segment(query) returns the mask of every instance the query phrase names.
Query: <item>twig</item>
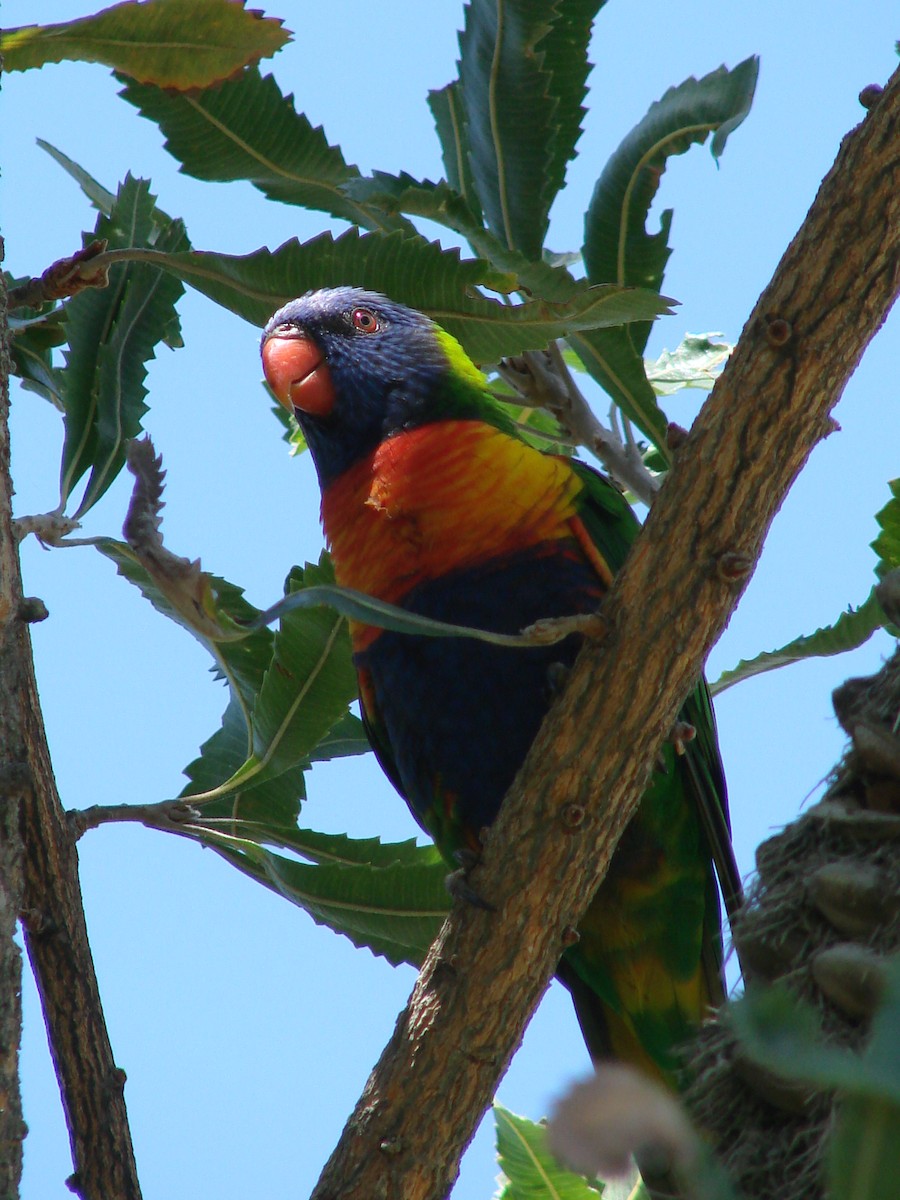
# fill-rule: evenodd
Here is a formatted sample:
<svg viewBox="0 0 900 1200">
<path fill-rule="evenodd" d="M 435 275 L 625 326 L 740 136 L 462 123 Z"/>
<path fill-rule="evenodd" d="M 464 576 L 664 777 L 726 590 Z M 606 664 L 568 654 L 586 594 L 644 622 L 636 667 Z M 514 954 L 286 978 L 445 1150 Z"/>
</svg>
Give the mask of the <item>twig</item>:
<svg viewBox="0 0 900 1200">
<path fill-rule="evenodd" d="M 139 823 L 151 828 L 177 832 L 185 822 L 201 818 L 201 813 L 186 800 L 176 800 L 146 805 L 131 804 L 107 805 L 95 805 L 86 809 L 70 810 L 65 814 L 73 841 L 77 841 L 86 831 L 107 823 Z"/>
<path fill-rule="evenodd" d="M 583 445 L 593 452 L 616 480 L 646 504 L 650 505 L 660 486 L 659 482 L 644 465 L 637 447 L 623 442 L 614 429 L 604 426 L 594 413 L 572 376 L 557 343 L 553 341 L 547 351 L 530 351 L 500 363 L 498 369 L 502 377 L 531 403 L 545 408 L 555 416 L 567 434 L 578 444 Z"/>
<path fill-rule="evenodd" d="M 14 535 L 17 541 L 21 541 L 30 534 L 34 534 L 37 539 L 44 547 L 57 546 L 67 544 L 63 539 L 74 530 L 80 527 L 80 522 L 57 511 L 51 513 L 28 515 L 13 520 L 12 524 Z"/>
<path fill-rule="evenodd" d="M 0 739 L 4 805 L 19 807 L 22 851 L 22 922 L 26 945 L 40 996 L 69 1132 L 75 1171 L 68 1183 L 72 1191 L 88 1200 L 141 1200 L 123 1094 L 124 1074 L 116 1065 L 110 1046 L 88 941 L 77 870 L 77 856 L 57 794 L 35 682 L 28 626 L 23 617 L 38 612 L 36 606 L 22 608 L 22 589 L 15 534 L 12 527 L 6 402 L 0 413 Z M 0 1146 L 0 1170 L 16 1171 L 17 1150 Z M 9 1092 L 11 1120 L 16 1121 L 15 1090 Z M 2 1065 L 15 1061 L 3 1054 Z M 4 369 L 4 402 L 8 377 Z M 1 1192 L 14 1197 L 16 1188 Z M 23 1134 L 19 1117 L 18 1139 Z"/>
<path fill-rule="evenodd" d="M 88 288 L 102 288 L 108 286 L 108 271 L 111 266 L 124 262 L 145 262 L 164 267 L 170 256 L 163 252 L 141 247 L 129 247 L 107 250 L 105 240 L 97 240 L 72 255 L 56 261 L 38 277 L 33 278 L 9 291 L 9 309 L 38 308 L 45 303 L 70 297 Z"/>
<path fill-rule="evenodd" d="M 807 217 L 748 322 L 737 348 L 680 452 L 632 554 L 611 588 L 603 613 L 610 630 L 601 647 L 584 648 L 559 703 L 554 706 L 486 839 L 483 863 L 472 875 L 472 886 L 497 909 L 491 914 L 456 905 L 428 955 L 410 1000 L 313 1194 L 313 1200 L 370 1200 L 374 1196 L 443 1200 L 455 1179 L 458 1164 L 572 932 L 601 882 L 622 831 L 638 806 L 660 746 L 743 590 L 775 513 L 814 446 L 830 432 L 830 410 L 894 300 L 900 277 L 900 69 L 861 126 L 848 136 Z M 745 563 L 742 574 L 720 565 Z"/>
<path fill-rule="evenodd" d="M 73 296 L 87 288 L 102 288 L 108 286 L 108 257 L 106 253 L 107 242 L 101 239 L 92 242 L 72 255 L 56 261 L 37 278 L 33 278 L 9 291 L 9 308 L 14 309 L 25 307 L 38 308 L 45 303 Z"/>
</svg>

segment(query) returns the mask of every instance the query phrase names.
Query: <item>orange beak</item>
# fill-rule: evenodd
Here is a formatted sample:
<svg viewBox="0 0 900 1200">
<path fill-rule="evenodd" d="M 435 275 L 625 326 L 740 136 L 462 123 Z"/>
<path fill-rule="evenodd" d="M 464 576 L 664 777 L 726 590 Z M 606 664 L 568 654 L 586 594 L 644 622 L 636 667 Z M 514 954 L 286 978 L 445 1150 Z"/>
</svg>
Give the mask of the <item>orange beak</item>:
<svg viewBox="0 0 900 1200">
<path fill-rule="evenodd" d="M 335 394 L 329 371 L 321 351 L 311 339 L 298 332 L 273 332 L 262 346 L 262 363 L 265 376 L 279 403 L 290 412 L 295 409 L 317 416 L 326 416 L 333 409 Z"/>
</svg>

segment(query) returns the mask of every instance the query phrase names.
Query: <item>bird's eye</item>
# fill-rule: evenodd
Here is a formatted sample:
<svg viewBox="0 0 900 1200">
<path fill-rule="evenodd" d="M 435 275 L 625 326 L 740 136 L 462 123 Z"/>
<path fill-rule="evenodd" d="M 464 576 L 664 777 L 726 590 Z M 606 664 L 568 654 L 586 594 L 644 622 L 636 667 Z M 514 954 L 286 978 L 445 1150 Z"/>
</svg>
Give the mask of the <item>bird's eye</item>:
<svg viewBox="0 0 900 1200">
<path fill-rule="evenodd" d="M 375 313 L 368 309 L 362 308 L 356 308 L 351 315 L 351 320 L 354 328 L 361 333 L 368 334 L 376 332 L 379 328 L 379 323 Z"/>
</svg>

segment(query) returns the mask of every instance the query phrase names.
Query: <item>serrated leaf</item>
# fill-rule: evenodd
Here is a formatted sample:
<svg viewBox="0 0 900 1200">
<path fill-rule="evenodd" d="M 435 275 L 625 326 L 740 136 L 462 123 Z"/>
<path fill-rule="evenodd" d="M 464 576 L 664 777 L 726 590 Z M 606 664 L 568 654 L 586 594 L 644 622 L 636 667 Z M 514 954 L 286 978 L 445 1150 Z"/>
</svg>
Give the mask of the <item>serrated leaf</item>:
<svg viewBox="0 0 900 1200">
<path fill-rule="evenodd" d="M 154 262 L 254 324 L 262 326 L 275 309 L 306 290 L 346 283 L 383 292 L 395 300 L 425 312 L 459 340 L 476 362 L 495 362 L 501 357 L 544 346 L 567 331 L 643 319 L 669 309 L 666 299 L 639 289 L 591 288 L 565 303 L 534 301 L 511 306 L 480 296 L 478 287 L 515 287 L 516 278 L 499 276 L 485 261 L 461 259 L 457 251 L 401 234 L 362 234 L 350 229 L 336 240 L 328 233 L 302 244 L 292 239 L 274 252 L 264 249 L 239 257 L 200 252 L 159 256 Z"/>
<path fill-rule="evenodd" d="M 419 967 L 449 908 L 449 896 L 445 887 L 446 867 L 439 862 L 399 863 L 380 868 L 367 865 L 308 865 L 291 860 L 244 839 L 186 827 L 187 836 L 197 836 L 243 872 L 304 909 L 316 922 L 348 937 L 357 947 L 365 947 L 396 965 L 403 962 Z"/>
<path fill-rule="evenodd" d="M 370 752 L 371 747 L 362 722 L 353 712 L 348 710 L 317 744 L 310 754 L 310 761 L 329 761 L 336 758 L 356 756 Z"/>
<path fill-rule="evenodd" d="M 241 0 L 148 0 L 142 3 L 126 0 L 94 15 L 62 24 L 23 27 L 3 31 L 4 70 L 9 71 L 25 70 L 69 59 L 101 63 L 137 79 L 162 87 L 180 89 L 203 88 L 228 77 L 243 66 L 273 54 L 291 38 L 278 18 L 267 17 L 255 10 L 245 10 Z"/>
<path fill-rule="evenodd" d="M 61 496 L 64 503 L 80 478 L 90 470 L 89 481 L 75 516 L 80 517 L 103 495 L 123 466 L 125 442 L 139 433 L 144 412 L 146 362 L 155 356 L 155 348 L 160 341 L 180 341 L 175 303 L 184 291 L 180 282 L 144 263 L 130 262 L 112 266 L 107 288 L 82 290 L 66 307 L 69 348 L 66 354 L 65 389 L 66 431 L 61 470 Z M 100 214 L 93 237 L 107 240 L 110 247 L 149 247 L 164 255 L 184 250 L 189 244 L 180 220 L 162 224 L 147 182 L 128 176 L 119 189 L 111 215 Z"/>
<path fill-rule="evenodd" d="M 834 624 L 817 629 L 813 634 L 800 636 L 776 650 L 761 653 L 748 660 L 741 660 L 732 668 L 723 672 L 710 686 L 710 693 L 715 696 L 736 684 L 754 676 L 813 657 L 833 656 L 856 648 L 864 643 L 886 621 L 873 589 L 868 598 L 858 608 L 842 613 Z"/>
<path fill-rule="evenodd" d="M 582 104 L 587 92 L 587 77 L 591 67 L 587 55 L 594 18 L 607 0 L 564 0 L 555 4 L 550 30 L 537 46 L 538 51 L 543 57 L 543 66 L 550 76 L 549 92 L 555 101 L 554 120 L 556 132 L 549 145 L 550 159 L 548 173 L 551 180 L 558 180 L 556 192 L 562 187 L 568 162 L 574 157 L 576 144 L 581 134 L 581 123 L 586 111 Z"/>
<path fill-rule="evenodd" d="M 687 333 L 674 351 L 664 350 L 656 360 L 645 360 L 644 365 L 648 380 L 656 394 L 666 396 L 687 388 L 711 389 L 718 378 L 733 348 L 730 344 L 713 339 L 721 338 L 721 334 L 709 333 L 696 335 Z"/>
<path fill-rule="evenodd" d="M 672 210 L 663 213 L 658 234 L 647 234 L 645 222 L 670 156 L 686 152 L 693 144 L 703 143 L 711 132 L 720 131 L 711 148 L 717 158 L 723 150 L 727 136 L 746 116 L 752 102 L 759 62 L 752 56 L 730 71 L 723 66 L 699 80 L 691 77 L 664 93 L 614 152 L 597 181 L 585 219 L 584 261 L 591 282 L 615 282 L 660 289 L 670 250 L 667 243 Z M 642 350 L 645 342 L 632 330 L 635 349 Z"/>
<path fill-rule="evenodd" d="M 273 778 L 308 761 L 310 754 L 343 714 L 357 693 L 356 675 L 352 663 L 348 628 L 344 618 L 330 609 L 308 608 L 285 613 L 273 644 L 273 655 L 251 714 L 252 754 L 222 789 L 230 791 Z M 317 567 L 308 563 L 305 569 L 294 568 L 288 579 L 287 592 L 333 583 L 333 568 L 324 553 Z"/>
<path fill-rule="evenodd" d="M 439 223 L 465 237 L 475 253 L 501 271 L 515 276 L 518 285 L 515 290 L 526 291 L 537 298 L 565 302 L 586 291 L 589 286 L 586 280 L 576 281 L 564 267 L 547 262 L 544 258 L 532 260 L 509 248 L 485 228 L 463 197 L 445 182 L 418 181 L 405 173 L 395 176 L 376 171 L 371 177 L 355 179 L 344 185 L 344 190 L 355 199 L 376 206 L 389 213 L 403 213 L 424 217 Z"/>
<path fill-rule="evenodd" d="M 214 795 L 202 803 L 200 824 L 206 826 L 220 818 L 227 822 L 225 828 L 229 834 L 277 844 L 294 832 L 302 803 L 306 796 L 305 764 L 299 764 L 275 777 L 257 781 L 251 780 L 242 788 L 222 789 L 222 785 L 234 775 L 252 752 L 252 740 L 245 707 L 233 693 L 219 728 L 201 747 L 201 754 L 183 770 L 189 781 L 178 797 L 187 800 L 200 795 Z"/>
<path fill-rule="evenodd" d="M 669 157 L 705 140 L 714 130 L 713 153 L 721 154 L 728 134 L 746 116 L 753 98 L 758 65 L 753 57 L 731 71 L 723 67 L 699 80 L 691 78 L 666 92 L 617 148 L 598 179 L 586 216 L 583 257 L 589 280 L 595 283 L 608 281 L 659 289 L 670 252 L 668 241 L 672 212 L 666 209 L 661 215 L 659 232 L 649 235 L 644 225 Z M 666 422 L 645 375 L 641 357 L 652 326 L 633 322 L 628 328 L 594 333 L 571 342 L 587 369 L 628 417 L 651 439 L 666 463 L 671 459 L 665 440 Z"/>
<path fill-rule="evenodd" d="M 292 850 L 318 865 L 368 866 L 382 868 L 397 864 L 424 867 L 440 867 L 445 874 L 447 868 L 434 844 L 420 845 L 413 838 L 397 843 L 382 842 L 379 838 L 352 838 L 344 834 L 333 834 L 294 827 L 289 836 L 271 840 L 269 844 Z M 266 841 L 266 838 L 246 835 L 257 841 Z"/>
<path fill-rule="evenodd" d="M 200 180 L 226 182 L 246 179 L 271 199 L 324 212 L 370 229 L 414 231 L 405 219 L 387 216 L 352 200 L 339 186 L 360 174 L 355 166 L 346 163 L 340 149 L 329 144 L 321 127 L 314 127 L 305 115 L 294 110 L 293 95 L 283 96 L 273 76 L 262 76 L 256 68 L 248 68 L 236 78 L 198 94 L 180 94 L 130 82 L 120 94 L 146 118 L 158 124 L 166 139 L 165 148 L 178 160 L 184 172 Z"/>
<path fill-rule="evenodd" d="M 428 103 L 435 121 L 435 126 L 442 149 L 442 157 L 448 181 L 480 223 L 482 218 L 481 205 L 473 182 L 470 159 L 466 112 L 462 103 L 460 84 L 457 80 L 441 89 L 429 91 Z"/>
<path fill-rule="evenodd" d="M 99 551 L 116 565 L 118 573 L 139 589 L 157 610 L 185 628 L 200 641 L 213 658 L 216 669 L 248 707 L 255 701 L 271 659 L 274 635 L 265 627 L 254 630 L 239 640 L 226 639 L 219 641 L 210 636 L 206 624 L 191 623 L 173 604 L 171 600 L 142 564 L 136 552 L 124 542 L 103 538 L 95 543 Z M 239 625 L 246 627 L 259 615 L 259 611 L 244 598 L 243 589 L 219 577 L 205 573 L 213 621 L 228 631 Z"/>
<path fill-rule="evenodd" d="M 875 516 L 881 531 L 871 545 L 880 559 L 875 568 L 876 574 L 881 578 L 891 570 L 900 565 L 900 478 L 888 483 L 892 498 Z"/>
<path fill-rule="evenodd" d="M 39 309 L 22 311 L 25 315 L 9 314 L 8 319 L 10 338 L 10 374 L 20 378 L 24 389 L 36 392 L 61 411 L 65 411 L 62 398 L 65 384 L 59 369 L 53 366 L 52 350 L 66 342 L 64 305 L 46 304 Z M 8 289 L 20 282 L 11 278 L 8 273 L 4 273 Z"/>
<path fill-rule="evenodd" d="M 592 1186 L 585 1178 L 562 1167 L 548 1149 L 546 1126 L 513 1113 L 495 1101 L 493 1105 L 498 1161 L 505 1178 L 501 1178 L 495 1200 L 595 1200 L 606 1193 L 603 1186 Z"/>
<path fill-rule="evenodd" d="M 832 656 L 855 648 L 863 644 L 877 629 L 887 626 L 887 620 L 873 589 L 865 601 L 858 608 L 842 613 L 834 624 L 819 629 L 813 634 L 799 637 L 777 650 L 762 653 L 749 660 L 742 660 L 733 668 L 724 672 L 709 688 L 713 696 L 744 679 L 808 658 Z M 881 579 L 890 571 L 900 566 L 900 479 L 888 483 L 893 498 L 875 515 L 881 531 L 871 544 L 879 557 L 874 572 Z"/>
<path fill-rule="evenodd" d="M 558 166 L 549 144 L 560 131 L 555 119 L 557 100 L 551 93 L 552 78 L 536 48 L 550 30 L 553 11 L 544 0 L 471 0 L 465 11 L 465 25 L 460 37 L 459 78 L 466 117 L 473 180 L 488 226 L 509 249 L 516 249 L 532 259 L 540 259 L 550 206 L 562 180 L 550 175 L 551 167 Z"/>
</svg>

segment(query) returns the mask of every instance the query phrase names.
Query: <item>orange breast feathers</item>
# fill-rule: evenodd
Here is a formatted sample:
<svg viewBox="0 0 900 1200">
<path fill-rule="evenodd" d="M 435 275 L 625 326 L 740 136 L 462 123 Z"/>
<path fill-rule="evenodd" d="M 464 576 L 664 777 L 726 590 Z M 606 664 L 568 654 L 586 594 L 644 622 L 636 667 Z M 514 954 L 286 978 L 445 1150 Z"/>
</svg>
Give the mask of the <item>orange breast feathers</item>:
<svg viewBox="0 0 900 1200">
<path fill-rule="evenodd" d="M 546 541 L 575 537 L 607 583 L 610 571 L 588 539 L 575 508 L 583 485 L 564 460 L 546 455 L 480 421 L 443 421 L 393 435 L 331 484 L 322 500 L 322 521 L 332 553 L 338 583 L 394 603 L 421 582 Z M 358 649 L 361 630 L 354 630 Z"/>
</svg>

